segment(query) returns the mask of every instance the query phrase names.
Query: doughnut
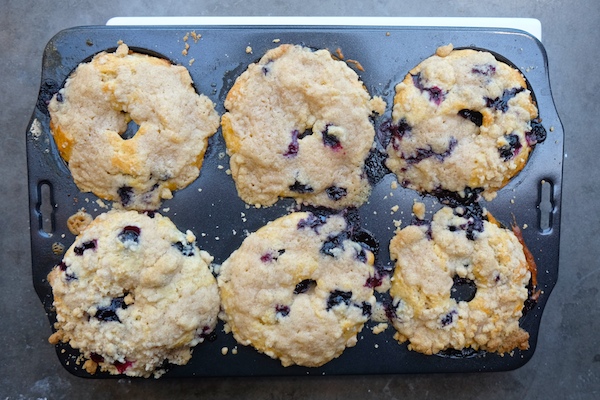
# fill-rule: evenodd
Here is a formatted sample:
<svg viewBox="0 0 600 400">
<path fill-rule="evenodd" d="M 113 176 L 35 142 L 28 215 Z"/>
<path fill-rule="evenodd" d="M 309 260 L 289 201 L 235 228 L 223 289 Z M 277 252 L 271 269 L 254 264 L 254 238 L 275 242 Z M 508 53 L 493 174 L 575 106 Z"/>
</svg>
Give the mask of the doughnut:
<svg viewBox="0 0 600 400">
<path fill-rule="evenodd" d="M 385 165 L 396 174 L 403 186 L 421 192 L 434 194 L 451 192 L 465 198 L 481 194 L 487 201 L 495 198 L 498 190 L 505 186 L 525 165 L 535 144 L 544 140 L 547 134 L 538 118 L 537 108 L 523 76 L 520 72 L 507 64 L 496 59 L 491 53 L 472 49 L 454 50 L 451 45 L 438 48 L 436 54 L 426 59 L 409 72 L 401 83 L 396 86 L 391 123 L 386 128 L 388 134 L 384 142 L 388 156 Z"/>
<path fill-rule="evenodd" d="M 280 361 L 283 366 L 298 365 L 309 367 L 318 367 L 341 355 L 346 348 L 357 344 L 357 335 L 370 316 L 375 303 L 370 277 L 374 276 L 374 254 L 370 245 L 359 242 L 358 230 L 350 227 L 349 223 L 340 213 L 327 216 L 306 212 L 296 212 L 272 221 L 247 237 L 240 246 L 222 265 L 217 279 L 221 296 L 222 312 L 220 316 L 239 344 L 252 346 L 260 352 Z"/>
<path fill-rule="evenodd" d="M 267 52 L 259 61 L 248 66 L 247 70 L 238 77 L 227 95 L 225 102 L 226 113 L 222 117 L 221 124 L 230 160 L 231 171 L 239 196 L 248 204 L 270 206 L 280 198 L 289 197 L 303 204 L 339 209 L 362 205 L 372 190 L 363 167 L 374 141 L 374 128 L 370 119 L 375 108 L 381 113 L 385 106 L 380 97 L 372 99 L 357 75 L 345 62 L 333 59 L 328 50 L 315 50 L 297 45 L 284 44 Z"/>
<path fill-rule="evenodd" d="M 120 44 L 114 53 L 100 52 L 89 62 L 81 63 L 67 79 L 62 89 L 54 95 L 48 106 L 51 131 L 60 155 L 67 163 L 76 185 L 83 192 L 91 192 L 103 199 L 112 201 L 126 209 L 153 210 L 158 208 L 162 200 L 172 198 L 172 191 L 183 188 L 198 177 L 209 138 L 218 129 L 219 119 L 213 104 L 206 96 L 197 94 L 186 67 L 173 65 L 167 60 L 130 51 L 126 44 Z"/>
<path fill-rule="evenodd" d="M 128 376 L 159 377 L 166 371 L 165 362 L 180 365 L 186 364 L 191 357 L 191 349 L 203 341 L 214 329 L 217 323 L 220 303 L 216 281 L 209 268 L 212 258 L 207 252 L 197 249 L 194 234 L 180 232 L 170 219 L 156 213 L 144 214 L 134 211 L 112 210 L 98 216 L 80 234 L 66 253 L 61 263 L 53 268 L 47 277 L 53 292 L 56 315 L 55 331 L 49 339 L 51 344 L 66 343 L 79 350 L 85 359 L 84 369 L 93 375 L 98 368 L 111 374 L 124 374 Z"/>
<path fill-rule="evenodd" d="M 527 287 L 531 276 L 521 242 L 510 230 L 501 227 L 495 223 L 493 217 L 477 204 L 453 208 L 445 206 L 434 214 L 432 221 L 421 220 L 398 231 L 390 242 L 390 256 L 395 262 L 395 269 L 390 290 L 392 301 L 390 308 L 391 319 L 396 331 L 395 338 L 401 343 L 408 341 L 408 349 L 429 355 L 448 349 L 462 350 L 467 348 L 504 354 L 517 348 L 523 350 L 528 349 L 529 334 L 518 325 L 528 293 Z"/>
</svg>

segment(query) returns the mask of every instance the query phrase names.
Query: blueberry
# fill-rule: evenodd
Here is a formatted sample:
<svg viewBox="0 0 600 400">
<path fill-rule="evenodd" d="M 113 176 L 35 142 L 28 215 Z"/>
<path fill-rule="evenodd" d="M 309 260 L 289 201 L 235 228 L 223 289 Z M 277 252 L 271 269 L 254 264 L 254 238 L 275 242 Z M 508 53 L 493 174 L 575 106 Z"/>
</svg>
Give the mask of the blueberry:
<svg viewBox="0 0 600 400">
<path fill-rule="evenodd" d="M 92 250 L 96 249 L 97 245 L 97 240 L 95 239 L 90 241 L 83 243 L 79 246 L 74 247 L 74 253 L 79 256 L 82 256 L 85 250 L 92 249 Z"/>
<path fill-rule="evenodd" d="M 352 295 L 352 291 L 345 291 L 335 290 L 331 292 L 327 301 L 327 311 L 336 306 L 342 304 L 349 306 Z"/>
<path fill-rule="evenodd" d="M 427 228 L 425 234 L 428 240 L 432 240 L 432 229 L 431 222 L 426 220 L 416 219 L 413 223 L 413 225 L 418 226 L 426 226 Z"/>
<path fill-rule="evenodd" d="M 385 161 L 388 155 L 382 151 L 375 149 L 371 149 L 365 161 L 364 166 L 364 171 L 370 184 L 375 186 L 386 175 L 391 172 L 385 165 Z"/>
<path fill-rule="evenodd" d="M 329 127 L 333 125 L 331 124 L 326 124 L 325 130 L 323 131 L 322 132 L 322 139 L 325 146 L 328 147 L 332 148 L 334 150 L 338 150 L 342 148 L 342 146 L 338 138 L 334 135 L 329 134 Z"/>
<path fill-rule="evenodd" d="M 458 143 L 458 141 L 453 137 L 451 137 L 449 142 L 448 149 L 441 153 L 436 153 L 430 145 L 427 149 L 421 148 L 416 149 L 416 155 L 408 157 L 403 157 L 408 165 L 416 164 L 428 158 L 435 157 L 438 161 L 442 162 L 449 156 L 450 156 Z"/>
<path fill-rule="evenodd" d="M 116 367 L 117 371 L 121 374 L 124 373 L 127 369 L 133 365 L 133 362 L 129 361 L 126 360 L 124 363 L 118 362 L 120 361 L 116 361 L 112 364 Z"/>
<path fill-rule="evenodd" d="M 118 193 L 122 206 L 127 206 L 131 203 L 133 194 L 133 188 L 128 186 L 122 186 L 124 187 L 120 187 L 117 191 L 117 195 Z"/>
<path fill-rule="evenodd" d="M 486 65 L 477 66 L 473 67 L 471 71 L 472 73 L 477 74 L 488 76 L 494 75 L 496 71 L 496 70 L 495 66 L 488 64 L 484 64 Z"/>
<path fill-rule="evenodd" d="M 393 266 L 391 265 L 386 266 L 379 264 L 375 264 L 375 271 L 374 275 L 369 277 L 366 281 L 364 286 L 370 288 L 374 288 L 378 287 L 382 285 L 385 277 L 390 276 L 393 272 Z"/>
<path fill-rule="evenodd" d="M 442 204 L 450 205 L 454 207 L 464 204 L 469 204 L 478 201 L 480 194 L 485 189 L 477 187 L 477 188 L 465 187 L 464 191 L 464 195 L 444 189 L 438 187 L 431 193 L 439 199 Z"/>
<path fill-rule="evenodd" d="M 543 142 L 547 138 L 547 133 L 545 129 L 542 125 L 539 119 L 531 120 L 531 131 L 526 132 L 526 137 L 527 141 L 530 146 L 534 146 L 535 144 Z"/>
<path fill-rule="evenodd" d="M 362 310 L 362 312 L 363 316 L 370 317 L 372 314 L 372 308 L 371 304 L 367 302 L 363 302 L 360 306 L 360 307 Z"/>
<path fill-rule="evenodd" d="M 118 238 L 121 242 L 125 243 L 126 242 L 130 242 L 139 243 L 140 228 L 136 226 L 125 226 L 121 232 L 119 233 Z"/>
<path fill-rule="evenodd" d="M 269 60 L 262 68 L 263 75 L 267 76 L 266 75 L 270 72 L 270 69 L 273 63 L 273 60 Z"/>
<path fill-rule="evenodd" d="M 191 257 L 195 255 L 194 247 L 194 243 L 187 243 L 177 242 L 173 244 L 173 248 L 174 247 L 181 252 L 184 256 Z"/>
<path fill-rule="evenodd" d="M 347 195 L 347 191 L 345 188 L 336 186 L 331 186 L 326 189 L 326 192 L 328 196 L 331 200 L 338 201 Z"/>
<path fill-rule="evenodd" d="M 299 150 L 298 136 L 299 134 L 298 130 L 293 130 L 291 133 L 291 138 L 292 138 L 287 150 L 285 154 L 284 152 L 284 157 L 290 158 L 296 156 Z"/>
<path fill-rule="evenodd" d="M 278 256 L 275 256 L 272 251 L 268 251 L 264 254 L 261 256 L 260 260 L 265 263 L 273 261 L 277 261 L 279 256 L 285 253 L 285 249 L 281 249 L 279 250 L 278 251 Z"/>
<path fill-rule="evenodd" d="M 499 111 L 506 112 L 508 109 L 508 102 L 519 93 L 524 91 L 525 89 L 521 87 L 517 88 L 504 90 L 502 96 L 492 99 L 486 97 L 485 99 L 487 107 L 495 109 Z"/>
<path fill-rule="evenodd" d="M 278 316 L 285 317 L 289 315 L 290 311 L 290 307 L 286 305 L 277 305 L 275 309 L 276 309 L 276 315 Z"/>
<path fill-rule="evenodd" d="M 343 250 L 343 242 L 349 238 L 349 234 L 347 232 L 343 232 L 337 235 L 328 237 L 320 248 L 320 252 L 326 255 L 334 257 L 334 249 L 339 248 Z"/>
<path fill-rule="evenodd" d="M 67 272 L 67 270 L 68 266 L 63 262 L 61 262 L 58 266 L 61 271 L 65 272 L 65 278 L 67 282 L 69 282 L 73 280 L 76 280 L 77 278 L 74 274 Z"/>
<path fill-rule="evenodd" d="M 426 87 L 422 84 L 421 79 L 420 72 L 416 75 L 412 75 L 413 83 L 417 89 L 418 88 L 421 92 L 427 92 L 429 95 L 429 100 L 436 104 L 436 105 L 440 105 L 444 100 L 445 94 L 442 89 L 436 86 L 432 87 Z"/>
<path fill-rule="evenodd" d="M 293 294 L 298 294 L 305 293 L 314 288 L 317 284 L 315 280 L 309 279 L 305 279 L 296 285 Z"/>
<path fill-rule="evenodd" d="M 128 307 L 124 300 L 125 296 L 113 298 L 110 305 L 105 307 L 98 307 L 94 317 L 102 321 L 107 322 L 121 322 L 117 314 L 117 310 L 121 309 L 125 309 Z"/>
<path fill-rule="evenodd" d="M 517 155 L 522 146 L 518 136 L 515 134 L 504 135 L 504 136 L 508 143 L 498 149 L 500 156 L 505 162 L 513 158 Z"/>
<path fill-rule="evenodd" d="M 327 217 L 324 215 L 316 215 L 312 213 L 309 213 L 308 217 L 299 221 L 297 225 L 297 229 L 309 228 L 313 229 L 318 234 L 318 228 L 323 225 L 327 223 Z"/>
<path fill-rule="evenodd" d="M 463 218 L 467 219 L 467 222 L 459 226 L 460 229 L 466 232 L 467 239 L 471 240 L 475 240 L 475 234 L 478 232 L 483 232 L 484 228 L 484 221 L 483 210 L 480 204 L 475 202 L 474 203 L 468 204 L 459 208 L 454 209 L 454 214 Z"/>
<path fill-rule="evenodd" d="M 204 326 L 200 335 L 200 337 L 210 342 L 214 342 L 217 338 L 217 335 L 215 330 L 208 326 Z"/>
<path fill-rule="evenodd" d="M 410 136 L 412 131 L 412 127 L 407 123 L 405 119 L 401 119 L 398 124 L 394 124 L 390 121 L 386 121 L 379 126 L 377 132 L 377 136 L 381 144 L 386 149 L 391 142 L 393 149 L 397 151 L 399 150 L 402 138 L 406 136 Z"/>
<path fill-rule="evenodd" d="M 398 319 L 398 308 L 402 305 L 402 301 L 401 299 L 397 299 L 393 301 L 393 302 L 388 299 L 385 299 L 383 303 L 383 307 L 385 312 L 386 317 L 391 321 Z"/>
<path fill-rule="evenodd" d="M 377 253 L 379 249 L 379 242 L 371 232 L 362 228 L 352 229 L 351 239 L 360 244 L 364 248 L 368 250 L 373 253 Z"/>
<path fill-rule="evenodd" d="M 463 109 L 458 112 L 460 116 L 474 123 L 477 127 L 481 127 L 483 123 L 483 116 L 480 112 L 472 110 L 467 109 Z"/>
<path fill-rule="evenodd" d="M 289 190 L 302 194 L 307 193 L 311 193 L 315 190 L 312 187 L 306 184 L 303 184 L 296 180 L 293 185 L 289 185 Z"/>
<path fill-rule="evenodd" d="M 146 210 L 148 211 L 145 211 L 145 213 L 148 217 L 152 219 L 155 218 L 155 211 L 150 210 Z"/>
<path fill-rule="evenodd" d="M 450 312 L 443 317 L 442 318 L 440 322 L 443 327 L 447 326 L 453 323 L 455 319 L 454 317 L 459 313 L 455 310 L 451 310 Z"/>
</svg>

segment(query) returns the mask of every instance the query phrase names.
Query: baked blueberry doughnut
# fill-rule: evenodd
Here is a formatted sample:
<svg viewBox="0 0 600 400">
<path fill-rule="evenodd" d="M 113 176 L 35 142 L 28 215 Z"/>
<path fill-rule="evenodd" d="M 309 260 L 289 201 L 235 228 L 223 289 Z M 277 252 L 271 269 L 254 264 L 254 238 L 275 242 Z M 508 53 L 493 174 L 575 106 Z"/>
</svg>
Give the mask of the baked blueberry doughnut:
<svg viewBox="0 0 600 400">
<path fill-rule="evenodd" d="M 533 146 L 546 138 L 546 133 L 539 121 L 537 108 L 523 76 L 519 71 L 495 58 L 491 53 L 469 49 L 455 50 L 449 45 L 437 50 L 436 54 L 425 60 L 409 72 L 403 81 L 396 86 L 390 135 L 385 144 L 389 156 L 385 165 L 397 175 L 403 186 L 422 192 L 435 193 L 453 192 L 464 198 L 480 193 L 488 200 L 493 200 L 498 190 L 507 184 L 525 165 Z"/>
<path fill-rule="evenodd" d="M 80 351 L 86 361 L 83 368 L 94 374 L 98 366 L 111 374 L 147 377 L 151 375 L 158 377 L 165 372 L 166 363 L 182 365 L 189 361 L 193 347 L 204 339 L 216 326 L 220 304 L 216 280 L 209 269 L 212 256 L 196 247 L 194 235 L 189 231 L 182 234 L 170 220 L 156 213 L 142 214 L 135 211 L 113 210 L 99 216 L 79 235 L 62 260 L 47 276 L 52 288 L 56 313 L 55 333 L 48 340 L 54 344 L 63 342 Z"/>
<path fill-rule="evenodd" d="M 408 348 L 426 354 L 435 354 L 446 349 L 471 349 L 502 353 L 528 348 L 529 334 L 519 326 L 519 319 L 522 315 L 524 304 L 528 297 L 528 285 L 531 275 L 521 242 L 510 230 L 500 227 L 490 215 L 475 203 L 468 206 L 455 208 L 445 207 L 434 214 L 432 221 L 417 220 L 416 224 L 410 225 L 397 232 L 390 244 L 390 256 L 396 263 L 390 293 L 393 300 L 390 311 L 392 323 L 397 331 L 395 338 L 400 342 L 409 341 Z"/>
<path fill-rule="evenodd" d="M 226 113 L 222 117 L 222 129 L 230 159 L 231 170 L 239 196 L 248 204 L 270 206 L 281 197 L 293 197 L 300 203 L 339 209 L 362 204 L 370 194 L 370 185 L 363 168 L 374 138 L 374 128 L 370 119 L 374 109 L 382 113 L 385 106 L 380 98 L 372 99 L 357 75 L 345 62 L 334 60 L 328 50 L 315 50 L 296 45 L 284 44 L 267 52 L 257 63 L 252 64 L 236 80 L 225 100 Z"/>
<path fill-rule="evenodd" d="M 368 284 L 374 275 L 372 246 L 357 241 L 360 234 L 339 213 L 328 216 L 304 212 L 296 212 L 271 222 L 246 238 L 240 247 L 222 264 L 218 277 L 222 306 L 221 317 L 238 342 L 244 345 L 251 345 L 259 351 L 280 360 L 283 366 L 296 365 L 311 367 L 320 366 L 341 355 L 346 348 L 357 344 L 357 335 L 370 316 L 375 303 L 372 285 Z"/>
<path fill-rule="evenodd" d="M 113 201 L 127 209 L 154 210 L 158 208 L 162 200 L 171 198 L 174 190 L 184 188 L 198 177 L 209 137 L 219 128 L 219 118 L 212 102 L 205 96 L 196 94 L 190 75 L 185 67 L 173 65 L 167 60 L 129 51 L 127 45 L 121 44 L 114 53 L 101 52 L 89 62 L 80 64 L 65 82 L 64 88 L 54 95 L 48 107 L 51 116 L 50 127 L 59 152 L 67 164 L 80 191 L 92 192 L 100 198 Z"/>
</svg>

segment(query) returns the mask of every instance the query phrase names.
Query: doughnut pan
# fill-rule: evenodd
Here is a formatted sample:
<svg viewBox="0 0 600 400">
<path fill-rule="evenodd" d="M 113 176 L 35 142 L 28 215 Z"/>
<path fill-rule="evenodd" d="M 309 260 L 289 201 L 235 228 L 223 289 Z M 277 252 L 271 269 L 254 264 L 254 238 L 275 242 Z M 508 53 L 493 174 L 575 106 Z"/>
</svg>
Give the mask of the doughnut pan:
<svg viewBox="0 0 600 400">
<path fill-rule="evenodd" d="M 99 202 L 93 194 L 79 192 L 51 137 L 46 104 L 77 65 L 103 50 L 112 51 L 121 39 L 134 50 L 163 57 L 188 68 L 198 91 L 210 97 L 221 115 L 224 111 L 223 102 L 236 77 L 268 50 L 282 43 L 300 44 L 315 48 L 327 48 L 333 53 L 340 49 L 344 59 L 359 61 L 362 71 L 355 62 L 347 62 L 360 76 L 372 96 L 379 95 L 387 102 L 386 113 L 374 119 L 376 128 L 390 118 L 394 86 L 418 63 L 434 53 L 438 46 L 451 43 L 456 47 L 487 49 L 508 60 L 522 71 L 534 93 L 547 138 L 534 149 L 527 165 L 492 201 L 482 203 L 502 224 L 518 223 L 538 266 L 538 287 L 543 291 L 537 303 L 521 320 L 521 326 L 530 333 L 530 349 L 502 356 L 484 352 L 456 353 L 428 356 L 411 351 L 394 340 L 392 327 L 377 335 L 370 329 L 378 323 L 370 321 L 359 335 L 359 343 L 320 368 L 287 367 L 250 347 L 237 345 L 232 335 L 224 333 L 222 323 L 217 326 L 216 337 L 197 346 L 189 363 L 184 366 L 174 366 L 162 377 L 332 375 L 502 371 L 516 369 L 533 357 L 539 335 L 553 334 L 539 329 L 543 310 L 558 277 L 563 145 L 563 130 L 552 99 L 545 50 L 539 41 L 525 32 L 510 29 L 389 27 L 228 26 L 126 27 L 89 26 L 72 28 L 60 32 L 49 41 L 44 51 L 39 96 L 26 132 L 33 283 L 51 324 L 55 321 L 51 290 L 45 276 L 62 258 L 61 247 L 68 248 L 75 238 L 66 227 L 67 218 L 83 207 L 94 216 L 107 211 L 112 204 Z M 238 247 L 247 233 L 290 211 L 294 203 L 287 198 L 268 208 L 248 207 L 238 198 L 232 178 L 227 173 L 229 163 L 220 129 L 210 140 L 200 177 L 188 187 L 175 193 L 174 198 L 163 202 L 159 212 L 171 218 L 181 230 L 190 229 L 197 235 L 199 246 L 213 255 L 216 263 L 221 263 Z M 374 187 L 369 202 L 358 209 L 362 226 L 373 233 L 380 244 L 376 262 L 391 266 L 387 247 L 395 229 L 394 220 L 401 220 L 403 227 L 412 221 L 411 209 L 415 200 L 426 203 L 428 217 L 442 206 L 437 199 L 400 187 L 392 189 L 393 176 L 386 173 Z M 72 374 L 83 377 L 112 378 L 106 373 L 87 374 L 78 360 L 79 352 L 66 345 L 57 345 L 58 361 Z M 202 36 L 199 40 L 183 38 L 192 31 Z"/>
</svg>

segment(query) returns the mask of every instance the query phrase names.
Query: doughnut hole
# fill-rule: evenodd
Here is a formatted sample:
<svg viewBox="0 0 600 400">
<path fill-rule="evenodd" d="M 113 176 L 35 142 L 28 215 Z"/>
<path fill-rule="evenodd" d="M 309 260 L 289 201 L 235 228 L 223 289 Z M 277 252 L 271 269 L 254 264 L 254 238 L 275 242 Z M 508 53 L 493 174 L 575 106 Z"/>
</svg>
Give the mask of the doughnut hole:
<svg viewBox="0 0 600 400">
<path fill-rule="evenodd" d="M 453 285 L 450 292 L 450 297 L 458 302 L 464 301 L 469 302 L 474 299 L 477 292 L 477 287 L 474 281 L 467 278 L 462 278 L 457 275 L 455 275 L 453 279 Z"/>
</svg>

